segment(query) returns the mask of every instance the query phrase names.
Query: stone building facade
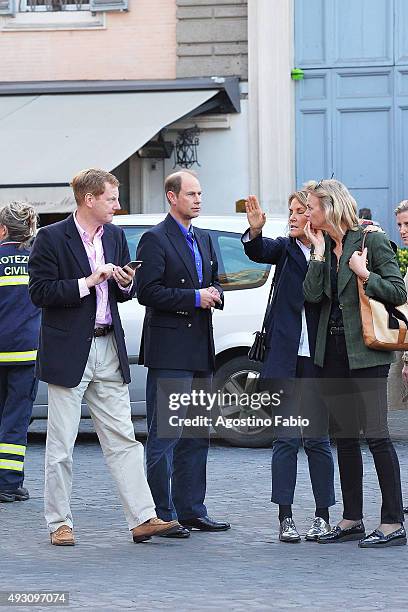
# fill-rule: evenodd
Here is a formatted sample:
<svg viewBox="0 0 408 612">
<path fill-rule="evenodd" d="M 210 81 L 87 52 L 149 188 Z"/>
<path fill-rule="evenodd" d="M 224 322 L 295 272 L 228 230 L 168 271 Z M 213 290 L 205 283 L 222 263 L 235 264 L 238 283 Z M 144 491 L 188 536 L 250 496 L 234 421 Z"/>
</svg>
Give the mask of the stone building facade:
<svg viewBox="0 0 408 612">
<path fill-rule="evenodd" d="M 177 0 L 177 27 L 176 31 L 177 49 L 177 77 L 208 76 L 216 75 L 229 76 L 238 76 L 245 82 L 248 78 L 248 29 L 247 18 L 248 11 L 247 0 Z"/>
</svg>

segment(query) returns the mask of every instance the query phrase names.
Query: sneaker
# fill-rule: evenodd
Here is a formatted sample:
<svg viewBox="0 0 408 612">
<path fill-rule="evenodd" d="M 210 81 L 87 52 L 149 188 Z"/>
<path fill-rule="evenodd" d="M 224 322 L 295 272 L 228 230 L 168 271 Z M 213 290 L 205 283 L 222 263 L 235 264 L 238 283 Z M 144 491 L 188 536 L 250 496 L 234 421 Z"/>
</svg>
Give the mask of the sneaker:
<svg viewBox="0 0 408 612">
<path fill-rule="evenodd" d="M 307 532 L 305 538 L 308 541 L 316 541 L 321 536 L 331 531 L 331 527 L 329 523 L 327 523 L 324 519 L 320 517 L 316 517 L 313 522 L 311 527 Z"/>
</svg>

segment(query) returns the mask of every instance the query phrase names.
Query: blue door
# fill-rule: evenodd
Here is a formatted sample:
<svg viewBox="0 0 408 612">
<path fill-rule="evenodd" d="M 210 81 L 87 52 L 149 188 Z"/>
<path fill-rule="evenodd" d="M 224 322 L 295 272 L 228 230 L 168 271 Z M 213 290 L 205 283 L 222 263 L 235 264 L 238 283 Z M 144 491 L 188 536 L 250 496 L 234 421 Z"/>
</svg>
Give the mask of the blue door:
<svg viewBox="0 0 408 612">
<path fill-rule="evenodd" d="M 350 188 L 360 208 L 369 207 L 374 218 L 396 239 L 396 235 L 393 209 L 399 201 L 408 197 L 408 173 L 403 170 L 408 167 L 408 16 L 408 2 L 404 0 L 296 0 L 295 26 L 296 38 L 296 66 L 304 69 L 304 79 L 296 83 L 296 173 L 298 186 L 310 179 L 320 180 L 333 174 Z"/>
</svg>

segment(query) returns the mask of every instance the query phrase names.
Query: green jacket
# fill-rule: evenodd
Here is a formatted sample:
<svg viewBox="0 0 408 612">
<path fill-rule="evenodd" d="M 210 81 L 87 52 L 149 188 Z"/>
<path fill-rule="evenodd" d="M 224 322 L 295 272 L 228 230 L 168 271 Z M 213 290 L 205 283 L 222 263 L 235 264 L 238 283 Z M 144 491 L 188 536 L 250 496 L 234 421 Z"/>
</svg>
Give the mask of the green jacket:
<svg viewBox="0 0 408 612">
<path fill-rule="evenodd" d="M 356 369 L 388 364 L 394 361 L 394 352 L 373 350 L 365 346 L 362 335 L 357 282 L 357 278 L 348 265 L 349 260 L 354 251 L 362 249 L 363 229 L 347 232 L 339 264 L 338 277 L 338 297 L 343 316 L 345 338 L 350 369 Z M 407 299 L 406 288 L 393 251 L 386 234 L 379 232 L 371 232 L 366 239 L 368 250 L 368 268 L 371 272 L 365 290 L 367 295 L 395 305 L 402 305 Z M 306 301 L 314 303 L 322 302 L 318 329 L 315 356 L 315 363 L 322 368 L 324 364 L 327 332 L 332 301 L 330 280 L 331 246 L 330 237 L 326 235 L 325 262 L 310 261 L 303 287 Z"/>
</svg>

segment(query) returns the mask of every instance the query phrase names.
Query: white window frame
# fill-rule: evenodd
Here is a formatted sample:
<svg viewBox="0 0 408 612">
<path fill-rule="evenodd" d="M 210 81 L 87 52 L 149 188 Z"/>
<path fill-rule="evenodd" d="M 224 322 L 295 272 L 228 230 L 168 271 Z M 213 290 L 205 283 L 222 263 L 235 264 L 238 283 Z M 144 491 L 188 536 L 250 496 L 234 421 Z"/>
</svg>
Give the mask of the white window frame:
<svg viewBox="0 0 408 612">
<path fill-rule="evenodd" d="M 86 11 L 90 11 L 90 4 L 91 3 L 87 2 L 83 4 L 82 8 L 78 9 L 76 2 L 73 1 L 71 5 L 67 5 L 63 10 L 57 11 L 52 11 L 48 10 L 46 5 L 42 6 L 38 6 L 30 8 L 29 4 L 29 0 L 17 0 L 18 8 L 18 12 L 23 13 L 29 12 L 30 13 L 37 13 L 42 12 L 53 13 L 73 11 L 79 12 Z"/>
<path fill-rule="evenodd" d="M 22 11 L 18 10 L 14 16 L 0 15 L 0 32 L 15 31 L 40 31 L 49 30 L 53 31 L 62 30 L 95 30 L 106 29 L 106 17 L 105 13 L 94 13 L 89 10 L 68 10 L 58 11 L 36 10 L 33 11 L 29 10 Z"/>
</svg>

